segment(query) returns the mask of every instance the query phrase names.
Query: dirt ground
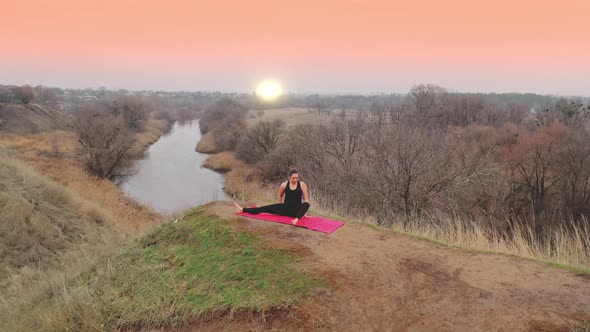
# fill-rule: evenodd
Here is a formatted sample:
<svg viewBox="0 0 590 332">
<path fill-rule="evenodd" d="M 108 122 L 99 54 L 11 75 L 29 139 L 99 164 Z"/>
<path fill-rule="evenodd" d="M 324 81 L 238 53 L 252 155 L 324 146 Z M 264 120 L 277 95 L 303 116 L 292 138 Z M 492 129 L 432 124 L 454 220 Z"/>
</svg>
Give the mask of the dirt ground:
<svg viewBox="0 0 590 332">
<path fill-rule="evenodd" d="M 349 223 L 330 235 L 297 227 L 236 216 L 230 202 L 208 203 L 208 210 L 227 219 L 234 220 L 237 226 L 256 233 L 278 245 L 291 246 L 305 257 L 303 261 L 327 273 L 336 284 L 336 291 L 319 294 L 298 312 L 312 311 L 308 318 L 314 320 L 303 327 L 273 322 L 265 327 L 273 329 L 306 330 L 310 329 L 350 331 L 570 331 L 573 325 L 590 320 L 590 276 L 522 259 L 492 254 L 471 253 L 414 239 L 355 223 Z M 228 319 L 215 327 L 237 328 L 226 325 Z"/>
</svg>

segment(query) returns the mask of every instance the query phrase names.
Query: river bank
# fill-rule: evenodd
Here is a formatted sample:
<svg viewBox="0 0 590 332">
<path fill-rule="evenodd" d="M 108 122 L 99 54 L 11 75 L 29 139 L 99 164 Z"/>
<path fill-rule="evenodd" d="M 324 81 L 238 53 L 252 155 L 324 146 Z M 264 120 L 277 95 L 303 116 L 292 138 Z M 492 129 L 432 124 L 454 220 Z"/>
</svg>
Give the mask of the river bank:
<svg viewBox="0 0 590 332">
<path fill-rule="evenodd" d="M 0 273 L 0 330 L 13 330 L 17 321 L 28 322 L 36 318 L 60 321 L 63 317 L 55 313 L 47 296 L 59 296 L 69 282 L 120 251 L 129 242 L 167 221 L 166 217 L 149 206 L 139 203 L 126 195 L 111 181 L 94 177 L 88 174 L 80 154 L 78 136 L 72 131 L 51 131 L 37 134 L 23 135 L 0 135 L 0 164 L 4 165 L 0 204 L 0 219 L 3 225 L 2 234 L 4 259 L 13 262 L 14 266 L 2 264 L 7 271 Z M 134 148 L 137 154 L 141 154 L 149 144 L 164 133 L 163 122 L 149 121 L 145 132 L 138 134 L 138 141 Z M 72 293 L 68 290 L 66 298 Z"/>
<path fill-rule="evenodd" d="M 86 173 L 79 151 L 79 142 L 76 134 L 72 131 L 65 131 L 59 130 L 27 135 L 0 135 L 0 145 L 14 152 L 12 157 L 30 166 L 36 171 L 59 184 L 72 190 L 82 198 L 93 202 L 122 223 L 131 225 L 134 230 L 141 232 L 150 228 L 162 219 L 161 215 L 156 211 L 148 206 L 143 205 L 128 197 L 111 181 L 104 179 L 98 179 Z M 146 128 L 143 132 L 136 134 L 136 142 L 132 149 L 132 155 L 137 158 L 143 155 L 150 145 L 157 141 L 166 131 L 170 124 L 165 120 L 159 120 L 150 115 Z"/>
</svg>

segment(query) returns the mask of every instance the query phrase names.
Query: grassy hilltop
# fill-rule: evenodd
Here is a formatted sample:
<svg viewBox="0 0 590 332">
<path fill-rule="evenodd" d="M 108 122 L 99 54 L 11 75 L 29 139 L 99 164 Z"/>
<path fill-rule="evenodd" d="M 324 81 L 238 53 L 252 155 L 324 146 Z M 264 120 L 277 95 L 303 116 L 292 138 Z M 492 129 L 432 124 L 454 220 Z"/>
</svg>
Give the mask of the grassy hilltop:
<svg viewBox="0 0 590 332">
<path fill-rule="evenodd" d="M 295 268 L 293 255 L 284 250 L 273 249 L 253 234 L 232 229 L 227 221 L 207 213 L 198 208 L 186 214 L 182 221 L 164 225 L 131 244 L 109 263 L 109 269 L 97 269 L 73 281 L 70 287 L 82 290 L 76 298 L 62 299 L 53 326 L 44 326 L 52 331 L 74 327 L 81 330 L 99 330 L 103 327 L 108 330 L 123 327 L 177 326 L 190 321 L 196 324 L 203 318 L 228 313 L 258 315 L 262 317 L 288 308 L 321 284 L 321 280 L 309 273 Z"/>
<path fill-rule="evenodd" d="M 297 260 L 289 248 L 278 248 L 252 234 L 232 227 L 232 222 L 210 214 L 201 207 L 188 212 L 180 221 L 165 224 L 126 246 L 121 251 L 110 258 L 104 257 L 80 273 L 62 281 L 62 289 L 54 289 L 45 294 L 41 294 L 21 308 L 13 308 L 0 321 L 19 330 L 70 331 L 93 331 L 114 330 L 124 327 L 140 328 L 206 324 L 213 317 L 241 317 L 245 324 L 264 325 L 267 318 L 280 315 L 281 319 L 303 324 L 297 313 L 290 313 L 291 307 L 322 286 L 325 281 L 307 268 L 298 267 Z M 69 224 L 80 226 L 82 219 Z M 231 319 L 221 324 L 233 324 Z"/>
</svg>

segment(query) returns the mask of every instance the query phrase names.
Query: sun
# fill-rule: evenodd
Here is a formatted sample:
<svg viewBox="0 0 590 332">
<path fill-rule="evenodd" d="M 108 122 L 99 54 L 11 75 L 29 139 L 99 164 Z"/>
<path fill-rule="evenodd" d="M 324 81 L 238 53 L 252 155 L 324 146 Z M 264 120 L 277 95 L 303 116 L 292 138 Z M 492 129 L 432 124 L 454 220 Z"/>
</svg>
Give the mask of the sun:
<svg viewBox="0 0 590 332">
<path fill-rule="evenodd" d="M 281 85 L 277 81 L 273 80 L 265 80 L 258 84 L 256 91 L 256 95 L 263 99 L 267 101 L 271 101 L 282 95 L 283 91 Z"/>
</svg>

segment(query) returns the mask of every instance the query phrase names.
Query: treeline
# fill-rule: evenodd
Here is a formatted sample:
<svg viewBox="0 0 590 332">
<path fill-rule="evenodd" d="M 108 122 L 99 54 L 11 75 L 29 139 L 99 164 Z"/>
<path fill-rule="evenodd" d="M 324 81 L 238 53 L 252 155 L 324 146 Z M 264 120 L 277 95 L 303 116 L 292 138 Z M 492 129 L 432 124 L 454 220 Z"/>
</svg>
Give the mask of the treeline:
<svg viewBox="0 0 590 332">
<path fill-rule="evenodd" d="M 177 108 L 198 106 L 202 109 L 220 100 L 229 99 L 236 101 L 248 109 L 261 110 L 273 108 L 285 108 L 290 107 L 314 109 L 320 112 L 337 112 L 360 109 L 367 109 L 374 103 L 387 103 L 403 101 L 405 94 L 381 94 L 363 95 L 353 94 L 331 95 L 305 94 L 287 93 L 271 103 L 262 101 L 252 93 L 229 93 L 202 91 L 180 91 L 108 89 L 104 87 L 79 89 L 49 87 L 38 85 L 34 87 L 27 85 L 20 86 L 12 85 L 0 85 L 0 102 L 25 102 L 56 103 L 63 104 L 65 110 L 76 111 L 81 103 L 94 100 L 113 99 L 125 96 L 131 96 L 143 98 L 149 98 L 179 107 Z M 556 97 L 527 93 L 461 93 L 460 95 L 483 99 L 493 104 L 518 103 L 534 108 L 551 102 Z"/>
<path fill-rule="evenodd" d="M 331 121 L 318 124 L 308 124 L 287 128 L 282 121 L 259 123 L 244 130 L 242 110 L 234 105 L 219 113 L 214 107 L 206 110 L 201 121 L 204 131 L 215 130 L 227 135 L 226 128 L 233 128 L 234 143 L 223 146 L 219 150 L 234 150 L 239 158 L 255 167 L 262 178 L 271 181 L 284 178 L 287 166 L 295 166 L 310 185 L 315 201 L 339 211 L 374 216 L 380 225 L 390 225 L 395 222 L 445 222 L 450 217 L 479 221 L 487 229 L 507 235 L 515 227 L 526 227 L 541 240 L 546 232 L 557 227 L 586 227 L 590 211 L 590 107 L 581 100 L 551 98 L 545 103 L 532 105 L 521 100 L 501 100 L 487 95 L 450 93 L 440 87 L 432 85 L 418 85 L 402 97 L 374 102 L 366 108 L 345 113 L 331 111 Z"/>
<path fill-rule="evenodd" d="M 20 86 L 0 86 L 0 102 L 5 103 L 17 103 L 28 104 L 32 102 L 45 103 L 55 103 L 57 100 L 57 96 L 56 89 L 46 87 L 39 85 L 33 87 L 29 85 L 24 85 Z"/>
<path fill-rule="evenodd" d="M 125 90 L 89 89 L 67 89 L 51 88 L 38 85 L 34 87 L 29 85 L 15 86 L 0 85 L 0 103 L 19 104 L 40 103 L 60 108 L 67 115 L 73 118 L 73 129 L 78 135 L 81 146 L 80 154 L 89 173 L 100 178 L 117 179 L 130 173 L 132 161 L 134 157 L 133 145 L 145 146 L 151 142 L 139 142 L 137 138 L 145 140 L 157 139 L 151 132 L 161 130 L 165 132 L 177 121 L 188 121 L 198 118 L 205 103 L 212 103 L 213 98 L 205 97 L 198 101 L 190 96 L 156 92 L 152 93 L 136 93 Z M 156 128 L 148 128 L 149 119 L 154 120 Z"/>
</svg>

